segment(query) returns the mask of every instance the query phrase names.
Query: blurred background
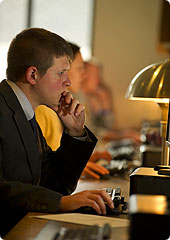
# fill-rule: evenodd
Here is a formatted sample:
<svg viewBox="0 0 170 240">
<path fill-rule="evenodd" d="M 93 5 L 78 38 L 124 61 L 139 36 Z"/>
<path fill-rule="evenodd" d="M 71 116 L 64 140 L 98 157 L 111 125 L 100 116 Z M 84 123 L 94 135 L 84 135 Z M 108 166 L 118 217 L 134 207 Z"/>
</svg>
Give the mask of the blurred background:
<svg viewBox="0 0 170 240">
<path fill-rule="evenodd" d="M 130 127 L 139 129 L 144 121 L 160 121 L 160 109 L 158 105 L 153 102 L 131 101 L 125 98 L 126 91 L 133 77 L 144 67 L 162 60 L 169 58 L 169 50 L 166 44 L 162 40 L 162 27 L 164 15 L 163 8 L 165 4 L 169 8 L 169 2 L 164 0 L 124 0 L 120 1 L 114 0 L 51 0 L 47 1 L 39 0 L 0 0 L 0 81 L 5 78 L 6 62 L 6 55 L 9 43 L 16 34 L 27 27 L 42 27 L 55 32 L 63 37 L 67 40 L 75 43 L 81 46 L 81 50 L 84 60 L 88 60 L 92 55 L 100 60 L 103 66 L 103 77 L 105 82 L 111 90 L 112 94 L 115 118 L 115 126 L 119 129 Z M 168 26 L 169 22 L 164 22 Z"/>
</svg>

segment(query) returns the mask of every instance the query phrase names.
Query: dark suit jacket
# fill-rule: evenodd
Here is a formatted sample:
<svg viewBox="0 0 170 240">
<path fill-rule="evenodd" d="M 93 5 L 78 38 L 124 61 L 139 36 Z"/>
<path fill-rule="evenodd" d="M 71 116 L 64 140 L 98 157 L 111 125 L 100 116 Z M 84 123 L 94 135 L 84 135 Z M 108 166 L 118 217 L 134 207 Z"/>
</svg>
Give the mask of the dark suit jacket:
<svg viewBox="0 0 170 240">
<path fill-rule="evenodd" d="M 58 208 L 61 196 L 69 194 L 73 192 L 75 188 L 82 171 L 86 164 L 95 146 L 97 140 L 93 134 L 88 130 L 87 130 L 92 142 L 83 142 L 71 137 L 64 133 L 61 142 L 61 146 L 57 151 L 53 152 L 50 147 L 48 147 L 39 127 L 38 130 L 38 138 L 40 149 L 38 150 L 36 138 L 16 96 L 8 84 L 4 80 L 0 84 L 0 220 L 4 221 L 5 217 L 8 223 L 5 223 L 5 226 L 0 224 L 0 234 L 4 234 L 9 228 L 25 214 L 30 211 L 50 212 L 55 213 Z"/>
</svg>

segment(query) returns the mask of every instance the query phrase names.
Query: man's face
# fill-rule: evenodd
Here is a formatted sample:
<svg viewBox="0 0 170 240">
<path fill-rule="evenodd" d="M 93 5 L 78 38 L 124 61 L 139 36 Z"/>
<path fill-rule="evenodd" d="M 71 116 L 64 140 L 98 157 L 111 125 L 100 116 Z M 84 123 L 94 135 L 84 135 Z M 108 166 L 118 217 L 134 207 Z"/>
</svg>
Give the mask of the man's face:
<svg viewBox="0 0 170 240">
<path fill-rule="evenodd" d="M 83 83 L 83 87 L 85 91 L 90 92 L 94 91 L 97 87 L 99 83 L 100 79 L 100 68 L 97 66 L 93 64 L 89 63 L 87 63 L 85 68 L 86 70 L 87 76 L 84 82 Z"/>
<path fill-rule="evenodd" d="M 72 84 L 71 83 L 68 77 L 67 72 L 69 70 L 70 66 L 69 60 L 68 60 L 67 56 L 64 56 L 59 58 L 54 57 L 53 64 L 42 77 L 38 74 L 38 75 L 35 87 L 34 85 L 35 101 L 39 104 L 43 104 L 55 109 L 58 105 L 61 95 L 66 89 L 68 87 Z"/>
<path fill-rule="evenodd" d="M 68 72 L 69 79 L 70 79 L 72 84 L 70 88 L 70 89 L 73 93 L 77 93 L 81 88 L 82 84 L 82 81 L 85 79 L 86 75 L 84 65 L 84 63 L 80 52 L 78 52 L 75 56 L 75 57 L 72 63 L 71 62 L 71 67 L 69 71 Z"/>
</svg>

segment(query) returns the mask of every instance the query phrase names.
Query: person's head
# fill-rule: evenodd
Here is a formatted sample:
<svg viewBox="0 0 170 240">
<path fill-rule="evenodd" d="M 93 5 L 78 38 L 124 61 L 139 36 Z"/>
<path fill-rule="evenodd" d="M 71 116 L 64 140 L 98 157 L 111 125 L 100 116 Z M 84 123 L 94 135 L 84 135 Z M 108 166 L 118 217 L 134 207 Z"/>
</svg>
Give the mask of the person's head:
<svg viewBox="0 0 170 240">
<path fill-rule="evenodd" d="M 38 105 L 43 104 L 55 109 L 57 108 L 59 102 L 63 92 L 71 85 L 70 81 L 68 77 L 67 72 L 70 67 L 70 62 L 72 59 L 72 50 L 67 42 L 63 38 L 56 34 L 41 28 L 30 28 L 23 31 L 16 36 L 11 43 L 8 53 L 8 57 L 7 78 L 12 81 L 16 83 L 24 93 L 29 100 L 34 110 Z"/>
<path fill-rule="evenodd" d="M 75 44 L 69 42 L 69 46 L 70 45 L 73 52 L 73 60 L 71 64 L 70 70 L 68 72 L 68 76 L 71 82 L 70 90 L 74 93 L 76 93 L 80 90 L 82 86 L 82 82 L 86 76 L 85 70 L 84 67 L 84 62 L 82 58 L 81 52 L 80 51 L 80 47 Z"/>
<path fill-rule="evenodd" d="M 101 65 L 97 59 L 93 58 L 87 62 L 85 62 L 85 68 L 87 76 L 83 83 L 83 90 L 88 93 L 95 91 L 97 87 L 101 81 Z"/>
<path fill-rule="evenodd" d="M 22 77 L 25 73 L 28 67 L 32 66 L 36 67 L 38 72 L 42 77 L 46 73 L 47 69 L 53 65 L 54 57 L 58 58 L 60 57 L 67 56 L 70 61 L 72 58 L 72 50 L 68 44 L 63 38 L 56 34 L 44 29 L 40 28 L 28 28 L 19 33 L 12 41 L 9 48 L 8 53 L 7 62 L 8 64 L 6 74 L 8 79 L 15 82 Z"/>
</svg>

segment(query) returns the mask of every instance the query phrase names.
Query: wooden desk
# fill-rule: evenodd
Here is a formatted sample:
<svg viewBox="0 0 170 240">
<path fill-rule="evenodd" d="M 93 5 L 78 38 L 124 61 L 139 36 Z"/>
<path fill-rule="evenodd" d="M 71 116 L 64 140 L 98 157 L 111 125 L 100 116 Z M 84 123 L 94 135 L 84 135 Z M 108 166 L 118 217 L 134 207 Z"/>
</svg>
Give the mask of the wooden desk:
<svg viewBox="0 0 170 240">
<path fill-rule="evenodd" d="M 123 193 L 126 199 L 130 198 L 129 197 L 129 193 L 130 181 L 129 176 L 114 176 L 116 177 L 112 177 L 109 179 L 103 179 L 99 180 L 91 179 L 84 179 L 79 180 L 77 187 L 75 191 L 76 192 L 82 191 L 86 189 L 90 190 L 95 189 L 100 189 L 108 187 L 112 187 L 115 188 L 119 186 L 123 191 Z"/>
<path fill-rule="evenodd" d="M 40 214 L 41 215 L 40 213 L 29 213 L 3 238 L 6 240 L 20 240 L 18 239 L 27 240 L 33 240 L 34 238 L 40 231 L 45 225 L 48 221 L 49 220 L 47 220 L 38 219 L 30 217 L 32 216 Z M 125 196 L 125 199 L 127 199 L 129 194 L 129 178 L 127 177 L 121 178 L 123 177 L 114 177 L 107 180 L 92 180 L 94 179 L 86 180 L 79 180 L 77 188 L 75 192 L 78 192 L 87 189 L 100 189 L 106 187 L 111 187 L 116 188 L 114 187 L 120 186 L 122 189 Z M 118 231 L 115 237 L 118 237 L 114 239 L 124 240 L 128 240 L 127 235 L 125 232 Z M 124 218 L 126 216 L 122 215 L 124 216 L 119 216 Z"/>
</svg>

